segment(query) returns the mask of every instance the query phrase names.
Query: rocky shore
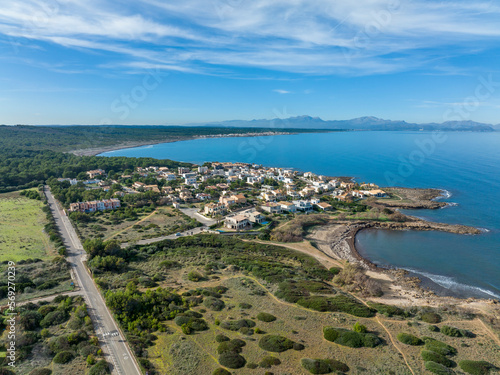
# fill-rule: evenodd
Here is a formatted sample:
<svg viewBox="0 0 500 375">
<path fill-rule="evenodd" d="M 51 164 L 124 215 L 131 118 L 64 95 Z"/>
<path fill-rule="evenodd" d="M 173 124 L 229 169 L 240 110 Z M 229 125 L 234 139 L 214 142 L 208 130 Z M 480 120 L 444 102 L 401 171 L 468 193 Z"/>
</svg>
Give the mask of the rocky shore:
<svg viewBox="0 0 500 375">
<path fill-rule="evenodd" d="M 450 205 L 446 202 L 436 200 L 443 197 L 443 190 L 434 189 L 406 188 L 396 187 L 383 189 L 390 195 L 390 198 L 378 199 L 376 203 L 389 208 L 412 209 L 438 209 Z"/>
</svg>

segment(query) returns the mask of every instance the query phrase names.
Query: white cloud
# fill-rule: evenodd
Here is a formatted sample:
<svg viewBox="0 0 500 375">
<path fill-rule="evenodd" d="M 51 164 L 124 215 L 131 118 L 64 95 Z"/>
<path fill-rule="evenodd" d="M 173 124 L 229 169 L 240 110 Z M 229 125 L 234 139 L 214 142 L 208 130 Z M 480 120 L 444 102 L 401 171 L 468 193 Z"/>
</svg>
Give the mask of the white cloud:
<svg viewBox="0 0 500 375">
<path fill-rule="evenodd" d="M 274 89 L 273 91 L 280 94 L 290 94 L 291 92 L 286 90 L 280 89 Z"/>
<path fill-rule="evenodd" d="M 125 69 L 139 69 L 152 64 L 167 70 L 213 74 L 231 73 L 233 67 L 255 67 L 280 71 L 316 74 L 382 74 L 430 66 L 430 60 L 448 58 L 450 49 L 459 54 L 475 48 L 482 50 L 495 47 L 500 33 L 500 6 L 485 0 L 471 1 L 457 0 L 434 1 L 426 0 L 359 0 L 355 2 L 323 0 L 216 0 L 209 2 L 202 0 L 167 1 L 147 0 L 118 7 L 109 0 L 18 0 L 4 3 L 0 9 L 0 33 L 15 39 L 23 38 L 53 43 L 69 48 L 104 51 L 123 56 L 119 64 L 115 55 L 109 57 L 108 66 L 121 66 Z"/>
</svg>

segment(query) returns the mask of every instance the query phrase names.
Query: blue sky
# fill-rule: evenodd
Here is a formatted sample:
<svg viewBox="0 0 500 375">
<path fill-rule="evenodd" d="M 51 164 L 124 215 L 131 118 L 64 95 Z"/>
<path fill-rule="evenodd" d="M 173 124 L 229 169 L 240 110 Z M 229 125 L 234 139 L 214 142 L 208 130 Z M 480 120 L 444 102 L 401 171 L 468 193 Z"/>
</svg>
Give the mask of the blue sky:
<svg viewBox="0 0 500 375">
<path fill-rule="evenodd" d="M 144 0 L 124 4 L 118 1 L 90 0 L 3 0 L 0 9 L 0 124 L 178 124 L 223 120 L 286 117 L 306 114 L 327 119 L 346 119 L 368 115 L 389 119 L 416 122 L 441 122 L 447 120 L 470 120 L 500 124 L 500 3 L 493 1 L 356 0 L 190 0 L 176 1 Z"/>
</svg>

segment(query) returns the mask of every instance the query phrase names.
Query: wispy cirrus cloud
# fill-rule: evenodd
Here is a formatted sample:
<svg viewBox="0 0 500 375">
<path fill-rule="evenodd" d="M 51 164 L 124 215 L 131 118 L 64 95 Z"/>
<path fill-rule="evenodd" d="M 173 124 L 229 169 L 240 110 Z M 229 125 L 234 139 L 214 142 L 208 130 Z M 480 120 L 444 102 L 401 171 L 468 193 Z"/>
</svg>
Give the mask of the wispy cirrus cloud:
<svg viewBox="0 0 500 375">
<path fill-rule="evenodd" d="M 273 92 L 275 92 L 279 94 L 290 94 L 291 92 L 291 91 L 280 89 L 274 89 Z"/>
<path fill-rule="evenodd" d="M 19 0 L 3 3 L 0 12 L 0 33 L 9 38 L 13 46 L 22 47 L 22 40 L 29 40 L 30 47 L 39 43 L 49 43 L 67 48 L 105 53 L 101 67 L 121 67 L 125 70 L 141 69 L 154 65 L 160 69 L 191 73 L 216 74 L 230 73 L 234 67 L 246 67 L 288 72 L 315 74 L 382 74 L 428 67 L 432 72 L 435 59 L 449 59 L 449 48 L 459 55 L 474 48 L 480 51 L 495 48 L 500 34 L 500 6 L 492 2 L 483 0 L 472 2 L 461 0 L 432 1 L 426 0 L 403 1 L 395 0 L 359 0 L 355 2 L 345 2 L 294 0 L 216 0 L 209 2 L 202 0 L 167 1 L 145 0 L 125 6 L 108 0 Z"/>
</svg>

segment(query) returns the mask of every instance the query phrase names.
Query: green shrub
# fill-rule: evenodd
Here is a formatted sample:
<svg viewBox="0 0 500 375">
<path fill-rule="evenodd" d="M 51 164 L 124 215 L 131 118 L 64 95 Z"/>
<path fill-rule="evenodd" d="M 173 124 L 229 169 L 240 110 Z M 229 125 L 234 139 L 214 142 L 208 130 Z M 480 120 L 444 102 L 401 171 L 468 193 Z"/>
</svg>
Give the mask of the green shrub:
<svg viewBox="0 0 500 375">
<path fill-rule="evenodd" d="M 230 341 L 230 340 L 227 336 L 220 334 L 218 334 L 215 339 L 216 339 L 216 341 L 220 343 L 223 342 Z"/>
<path fill-rule="evenodd" d="M 109 366 L 107 362 L 105 360 L 101 360 L 98 362 L 90 368 L 88 375 L 103 375 L 110 374 Z"/>
<path fill-rule="evenodd" d="M 432 332 L 440 332 L 440 331 L 439 327 L 438 327 L 434 325 L 430 325 L 429 327 L 428 325 L 428 329 Z"/>
<path fill-rule="evenodd" d="M 240 319 L 242 320 L 230 321 L 225 321 L 220 324 L 220 327 L 229 330 L 233 331 L 237 331 L 244 327 L 251 328 L 255 327 L 256 323 L 251 320 L 247 319 Z"/>
<path fill-rule="evenodd" d="M 345 372 L 349 371 L 349 367 L 345 364 L 339 361 L 330 359 L 316 359 L 302 358 L 301 363 L 302 367 L 308 371 L 313 374 L 327 374 L 331 373 L 335 371 Z"/>
<path fill-rule="evenodd" d="M 217 298 L 209 296 L 210 297 L 205 297 L 203 301 L 203 305 L 209 309 L 215 311 L 220 311 L 224 309 L 225 305 L 224 301 L 221 300 Z"/>
<path fill-rule="evenodd" d="M 447 367 L 452 367 L 453 363 L 453 362 L 446 357 L 440 354 L 433 351 L 425 350 L 425 349 L 421 351 L 421 355 L 424 361 L 430 361 L 438 363 Z"/>
<path fill-rule="evenodd" d="M 213 371 L 212 375 L 231 375 L 231 373 L 225 369 L 221 368 L 219 368 Z"/>
<path fill-rule="evenodd" d="M 366 326 L 361 324 L 358 322 L 356 322 L 353 327 L 353 329 L 355 332 L 362 333 L 366 333 L 367 331 L 367 330 Z"/>
<path fill-rule="evenodd" d="M 420 319 L 425 322 L 431 324 L 441 323 L 442 319 L 440 315 L 434 312 L 427 312 L 423 314 L 422 314 Z"/>
<path fill-rule="evenodd" d="M 257 319 L 264 322 L 272 322 L 276 320 L 277 318 L 273 315 L 268 313 L 262 312 L 261 312 L 257 315 Z"/>
<path fill-rule="evenodd" d="M 29 375 L 50 375 L 52 374 L 52 370 L 47 368 L 37 368 L 39 369 L 35 369 L 30 372 Z"/>
<path fill-rule="evenodd" d="M 246 343 L 242 340 L 238 339 L 234 339 L 230 341 L 221 342 L 218 347 L 217 350 L 218 354 L 221 354 L 229 351 L 237 353 L 241 353 L 242 349 L 240 349 L 246 345 Z"/>
<path fill-rule="evenodd" d="M 309 296 L 303 297 L 297 300 L 296 303 L 306 308 L 318 311 L 325 312 L 329 311 L 334 312 L 342 312 L 359 317 L 371 317 L 375 315 L 373 310 L 350 297 L 340 294 L 331 297 L 317 296 Z"/>
<path fill-rule="evenodd" d="M 442 355 L 453 355 L 457 353 L 457 350 L 453 347 L 443 342 L 434 339 L 429 337 L 423 337 L 424 343 L 425 341 L 425 346 L 424 348 L 428 350 L 433 351 Z"/>
<path fill-rule="evenodd" d="M 367 302 L 368 305 L 379 313 L 389 317 L 391 317 L 395 315 L 398 316 L 406 316 L 407 314 L 404 310 L 398 307 L 390 305 L 386 305 L 381 303 L 369 302 Z"/>
<path fill-rule="evenodd" d="M 430 361 L 424 363 L 425 368 L 429 371 L 435 374 L 440 375 L 446 375 L 455 374 L 455 372 L 448 368 L 438 363 Z"/>
<path fill-rule="evenodd" d="M 54 363 L 63 364 L 70 362 L 73 358 L 73 354 L 71 352 L 67 351 L 64 351 L 57 353 L 53 360 Z"/>
<path fill-rule="evenodd" d="M 368 333 L 361 333 L 340 328 L 328 327 L 324 327 L 323 332 L 324 338 L 329 341 L 337 343 L 337 344 L 354 348 L 367 347 L 373 348 L 381 344 L 382 340 L 374 334 Z"/>
<path fill-rule="evenodd" d="M 457 329 L 457 328 L 445 325 L 441 329 L 441 333 L 443 333 L 445 335 L 452 337 L 461 337 L 463 336 L 461 330 Z"/>
<path fill-rule="evenodd" d="M 272 366 L 276 366 L 281 364 L 281 362 L 278 358 L 271 356 L 266 356 L 259 362 L 259 366 L 262 368 L 271 368 Z"/>
<path fill-rule="evenodd" d="M 286 337 L 275 335 L 266 335 L 261 338 L 259 342 L 259 347 L 264 350 L 272 352 L 283 352 L 293 348 L 294 342 Z"/>
<path fill-rule="evenodd" d="M 242 309 L 248 309 L 252 308 L 252 305 L 247 303 L 239 303 L 239 308 Z"/>
<path fill-rule="evenodd" d="M 182 331 L 186 330 L 187 332 L 194 331 L 203 331 L 208 329 L 208 325 L 204 319 L 197 318 L 192 316 L 188 316 L 185 314 L 178 314 L 174 320 L 175 323 L 182 328 L 182 327 L 186 327 Z M 188 335 L 189 333 L 184 332 Z"/>
<path fill-rule="evenodd" d="M 462 360 L 459 363 L 460 368 L 464 371 L 470 374 L 475 375 L 485 375 L 489 374 L 491 369 L 496 369 L 496 367 L 490 363 L 483 361 Z"/>
<path fill-rule="evenodd" d="M 57 310 L 55 311 L 50 312 L 40 321 L 40 326 L 46 328 L 50 326 L 61 324 L 65 322 L 69 317 L 64 311 Z"/>
<path fill-rule="evenodd" d="M 198 271 L 194 270 L 193 270 L 189 272 L 187 276 L 189 281 L 197 282 L 201 281 L 203 278 L 203 277 Z"/>
<path fill-rule="evenodd" d="M 397 339 L 401 342 L 407 345 L 418 346 L 418 345 L 422 345 L 424 342 L 419 338 L 413 335 L 406 333 L 400 333 L 397 335 Z"/>
<path fill-rule="evenodd" d="M 221 353 L 219 357 L 219 363 L 223 366 L 233 369 L 237 369 L 245 366 L 246 362 L 245 358 L 240 355 L 240 354 L 230 351 L 226 351 L 226 352 Z"/>
<path fill-rule="evenodd" d="M 259 365 L 255 363 L 249 363 L 245 366 L 250 369 L 255 369 L 259 367 Z"/>
</svg>

